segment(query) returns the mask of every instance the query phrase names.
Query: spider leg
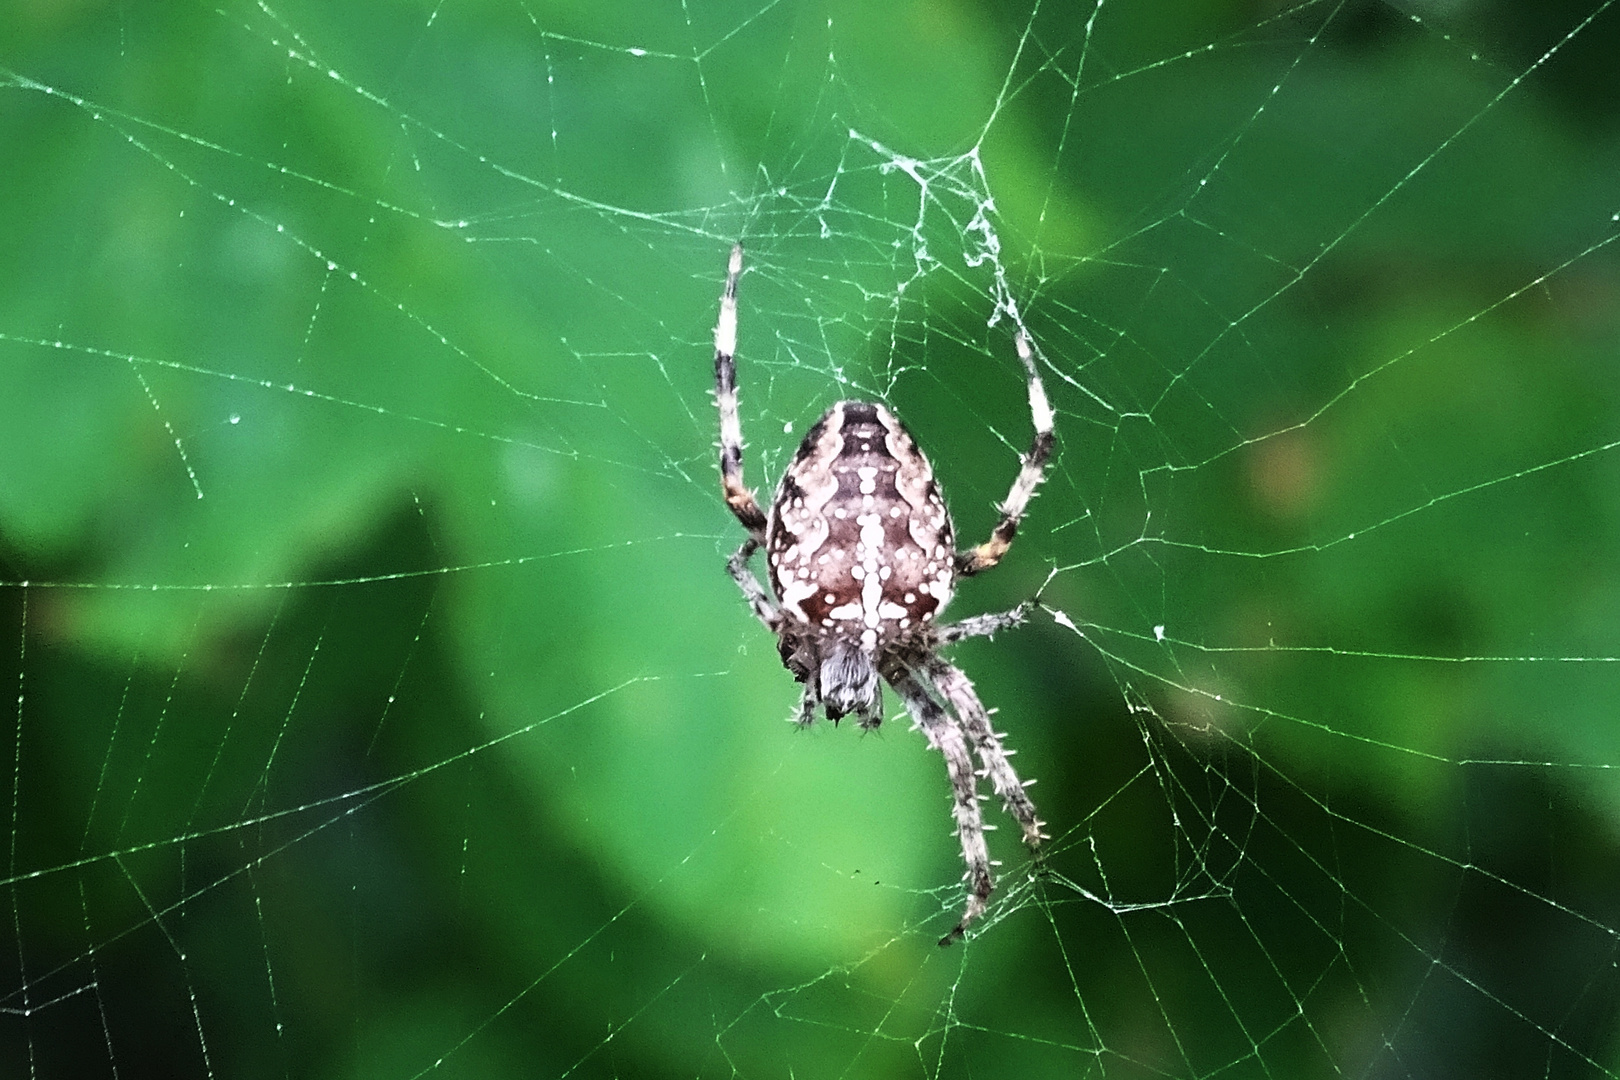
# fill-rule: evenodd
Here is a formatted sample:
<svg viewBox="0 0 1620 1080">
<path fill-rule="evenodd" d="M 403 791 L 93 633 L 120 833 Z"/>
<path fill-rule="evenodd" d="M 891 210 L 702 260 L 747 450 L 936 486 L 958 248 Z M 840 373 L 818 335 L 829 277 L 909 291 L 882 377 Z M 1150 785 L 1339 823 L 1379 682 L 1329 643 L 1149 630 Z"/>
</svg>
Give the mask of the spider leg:
<svg viewBox="0 0 1620 1080">
<path fill-rule="evenodd" d="M 957 667 L 936 656 L 926 662 L 925 669 L 930 681 L 951 706 L 978 756 L 984 771 L 1009 815 L 1016 819 L 1021 827 L 1025 844 L 1034 852 L 1046 837 L 1041 830 L 1045 823 L 1039 819 L 1034 805 L 1008 759 L 1013 752 L 1005 749 L 998 733 L 994 732 L 989 716 L 966 675 Z"/>
<path fill-rule="evenodd" d="M 819 699 L 811 685 L 807 682 L 802 691 L 797 713 L 791 720 L 801 730 L 810 727 L 814 723 L 816 710 L 820 703 Z"/>
<path fill-rule="evenodd" d="M 873 731 L 879 728 L 883 721 L 883 702 L 881 688 L 878 693 L 874 694 L 870 704 L 865 710 L 858 710 L 858 723 L 863 731 Z"/>
<path fill-rule="evenodd" d="M 733 247 L 714 336 L 715 348 L 716 400 L 720 416 L 720 468 L 727 505 L 756 542 L 765 538 L 766 519 L 753 494 L 744 483 L 742 461 L 743 444 L 737 398 L 735 356 L 737 336 L 737 285 L 742 266 L 742 248 L 740 243 Z"/>
<path fill-rule="evenodd" d="M 930 744 L 944 756 L 952 783 L 956 826 L 966 868 L 968 896 L 962 919 L 939 943 L 946 946 L 961 936 L 970 922 L 983 913 L 994 886 L 981 811 L 977 795 L 977 775 L 962 731 L 910 671 L 901 670 L 890 680 Z"/>
<path fill-rule="evenodd" d="M 773 633 L 777 631 L 781 621 L 781 613 L 769 597 L 749 566 L 750 557 L 761 545 L 761 541 L 751 536 L 737 550 L 728 560 L 727 570 L 744 595 L 755 616 Z"/>
<path fill-rule="evenodd" d="M 994 567 L 1007 552 L 1017 531 L 1017 527 L 1037 486 L 1041 483 L 1053 445 L 1054 416 L 1037 369 L 1028 335 L 1021 327 L 1016 337 L 1016 349 L 1028 375 L 1028 393 L 1035 433 L 1030 450 L 1021 457 L 1021 467 L 1005 501 L 999 507 L 1001 517 L 987 541 L 971 549 L 956 553 L 956 569 L 961 576 L 970 576 Z"/>
<path fill-rule="evenodd" d="M 989 636 L 1021 624 L 1026 620 L 1031 604 L 1027 601 L 1008 611 L 970 617 L 951 624 L 941 625 L 935 631 L 938 644 L 947 645 L 969 637 Z"/>
</svg>

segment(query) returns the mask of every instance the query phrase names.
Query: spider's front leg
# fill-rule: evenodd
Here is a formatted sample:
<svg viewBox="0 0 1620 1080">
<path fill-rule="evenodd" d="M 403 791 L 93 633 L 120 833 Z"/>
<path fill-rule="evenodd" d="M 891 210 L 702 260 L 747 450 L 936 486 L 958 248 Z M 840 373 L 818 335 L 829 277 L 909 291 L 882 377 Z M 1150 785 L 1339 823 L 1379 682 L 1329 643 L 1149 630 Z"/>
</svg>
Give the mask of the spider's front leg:
<svg viewBox="0 0 1620 1080">
<path fill-rule="evenodd" d="M 953 811 L 966 868 L 968 897 L 961 921 L 938 942 L 943 947 L 960 938 L 969 924 L 984 912 L 994 887 L 977 790 L 977 776 L 962 732 L 910 671 L 902 670 L 890 678 L 891 684 L 903 700 L 931 746 L 940 750 L 945 759 L 953 788 Z"/>
<path fill-rule="evenodd" d="M 1017 352 L 1026 369 L 1029 401 L 1035 433 L 1030 450 L 1021 457 L 1021 467 L 1005 501 L 1000 507 L 1001 516 L 989 539 L 976 547 L 956 553 L 956 570 L 961 576 L 970 576 L 994 567 L 1006 553 L 1015 537 L 1018 525 L 1036 488 L 1043 481 L 1045 468 L 1053 447 L 1054 414 L 1044 390 L 1027 333 L 1020 327 L 1016 339 Z"/>
<path fill-rule="evenodd" d="M 737 285 L 742 266 L 742 248 L 740 243 L 732 248 L 715 335 L 716 400 L 720 416 L 720 467 L 726 503 L 756 543 L 762 543 L 765 537 L 766 519 L 753 494 L 744 483 L 742 461 L 743 442 L 738 409 L 735 358 L 737 338 Z"/>
</svg>

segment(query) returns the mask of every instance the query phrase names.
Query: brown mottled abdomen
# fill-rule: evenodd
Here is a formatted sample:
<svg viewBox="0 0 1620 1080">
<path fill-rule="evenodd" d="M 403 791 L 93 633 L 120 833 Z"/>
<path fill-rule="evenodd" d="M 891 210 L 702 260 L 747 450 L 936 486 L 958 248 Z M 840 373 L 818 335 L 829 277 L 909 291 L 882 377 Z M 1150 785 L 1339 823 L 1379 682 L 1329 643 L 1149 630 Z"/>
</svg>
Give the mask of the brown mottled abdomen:
<svg viewBox="0 0 1620 1080">
<path fill-rule="evenodd" d="M 784 476 L 769 513 L 766 548 L 771 584 L 787 615 L 817 632 L 857 643 L 870 655 L 936 618 L 951 596 L 955 580 L 953 527 L 928 462 L 900 422 L 883 405 L 845 400 L 834 405 L 811 427 Z"/>
</svg>

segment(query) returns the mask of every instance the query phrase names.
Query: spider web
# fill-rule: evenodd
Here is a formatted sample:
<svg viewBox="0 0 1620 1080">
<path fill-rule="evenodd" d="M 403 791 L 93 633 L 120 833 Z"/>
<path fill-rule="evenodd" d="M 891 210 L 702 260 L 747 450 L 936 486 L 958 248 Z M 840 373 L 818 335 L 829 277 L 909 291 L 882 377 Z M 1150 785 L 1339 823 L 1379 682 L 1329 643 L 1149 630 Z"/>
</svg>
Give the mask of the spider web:
<svg viewBox="0 0 1620 1080">
<path fill-rule="evenodd" d="M 0 1074 L 8 1076 L 1608 1076 L 1617 1073 L 1617 604 L 1616 192 L 1613 0 L 1285 4 L 651 3 L 598 10 L 531 3 L 13 5 L 0 55 L 0 244 L 0 685 L 8 686 Z M 988 531 L 1030 432 L 1009 312 L 1030 327 L 1057 414 L 1058 453 L 1008 560 L 958 593 L 957 617 L 1041 597 L 1031 625 L 954 651 L 1005 729 L 1054 839 L 1037 867 L 1007 827 L 990 838 L 1003 867 L 991 912 L 962 945 L 938 949 L 963 900 L 942 764 L 895 715 L 880 734 L 788 727 L 797 690 L 721 569 L 741 536 L 718 498 L 710 342 L 726 251 L 744 240 L 739 367 L 749 483 L 769 489 L 810 420 L 841 395 L 887 400 L 930 452 L 965 540 Z"/>
</svg>

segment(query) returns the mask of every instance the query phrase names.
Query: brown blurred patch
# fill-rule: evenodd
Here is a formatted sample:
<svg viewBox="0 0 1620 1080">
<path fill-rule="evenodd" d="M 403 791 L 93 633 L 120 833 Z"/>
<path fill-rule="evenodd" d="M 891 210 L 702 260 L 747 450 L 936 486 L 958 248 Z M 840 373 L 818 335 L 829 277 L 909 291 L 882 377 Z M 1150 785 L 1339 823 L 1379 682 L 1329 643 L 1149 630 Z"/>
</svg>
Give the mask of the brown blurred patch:
<svg viewBox="0 0 1620 1080">
<path fill-rule="evenodd" d="M 1298 428 L 1281 432 L 1249 444 L 1246 453 L 1248 482 L 1255 503 L 1268 514 L 1278 520 L 1292 522 L 1307 516 L 1317 503 L 1321 484 L 1321 457 L 1317 440 L 1306 428 Z"/>
</svg>

